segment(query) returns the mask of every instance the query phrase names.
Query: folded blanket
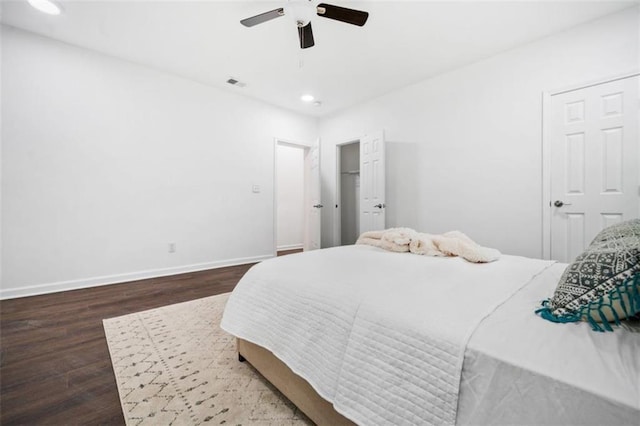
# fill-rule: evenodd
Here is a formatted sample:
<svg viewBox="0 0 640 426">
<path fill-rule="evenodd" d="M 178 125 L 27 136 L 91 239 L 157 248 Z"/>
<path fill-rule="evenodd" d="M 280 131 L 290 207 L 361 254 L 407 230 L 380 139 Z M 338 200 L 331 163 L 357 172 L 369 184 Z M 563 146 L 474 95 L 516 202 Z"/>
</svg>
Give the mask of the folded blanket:
<svg viewBox="0 0 640 426">
<path fill-rule="evenodd" d="M 387 230 L 375 231 L 369 231 L 362 233 L 355 244 L 366 244 L 382 248 L 386 250 L 397 252 L 409 252 L 409 246 L 412 240 L 412 237 L 417 233 L 413 229 L 407 228 L 392 228 Z"/>
<path fill-rule="evenodd" d="M 435 237 L 434 242 L 440 252 L 449 256 L 459 256 L 470 262 L 477 263 L 485 263 L 494 261 L 499 259 L 501 253 L 495 249 L 480 246 L 460 231 L 451 231 Z"/>
<path fill-rule="evenodd" d="M 435 243 L 435 239 L 436 235 L 429 234 L 423 233 L 416 233 L 410 244 L 410 252 L 416 254 L 430 256 L 445 256 L 448 255 L 440 251 Z"/>
<path fill-rule="evenodd" d="M 416 254 L 430 256 L 459 256 L 470 262 L 477 263 L 485 263 L 498 260 L 501 254 L 498 250 L 481 246 L 460 231 L 452 231 L 437 235 L 417 232 L 410 228 L 393 228 L 385 230 L 363 232 L 355 244 L 366 244 L 382 248 L 386 250 L 397 252 L 410 252 Z"/>
<path fill-rule="evenodd" d="M 377 247 L 381 247 L 381 242 L 382 242 L 381 238 L 385 231 L 381 230 L 379 231 L 367 231 L 361 234 L 355 244 L 362 244 L 369 245 Z"/>
<path fill-rule="evenodd" d="M 381 247 L 387 250 L 398 252 L 409 252 L 412 238 L 416 233 L 413 229 L 407 228 L 392 228 L 383 233 L 381 240 Z"/>
<path fill-rule="evenodd" d="M 379 240 L 383 237 L 381 236 L 387 231 L 385 230 L 380 230 L 376 231 L 367 231 L 361 234 L 359 238 L 359 240 L 363 238 L 365 238 L 375 240 Z"/>
</svg>

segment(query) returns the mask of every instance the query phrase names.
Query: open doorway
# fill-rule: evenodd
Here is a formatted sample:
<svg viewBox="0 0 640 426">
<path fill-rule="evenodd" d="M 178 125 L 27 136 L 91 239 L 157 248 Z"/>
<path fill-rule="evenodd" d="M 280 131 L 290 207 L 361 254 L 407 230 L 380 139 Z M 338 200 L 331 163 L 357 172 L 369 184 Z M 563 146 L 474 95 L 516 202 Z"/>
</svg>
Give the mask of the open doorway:
<svg viewBox="0 0 640 426">
<path fill-rule="evenodd" d="M 276 198 L 276 251 L 278 255 L 291 252 L 302 251 L 304 244 L 305 188 L 305 161 L 306 147 L 282 142 L 276 144 L 277 154 L 276 185 L 277 189 Z"/>
<path fill-rule="evenodd" d="M 353 245 L 362 232 L 386 229 L 386 207 L 385 196 L 386 192 L 385 149 L 384 130 L 366 134 L 357 139 L 336 145 L 336 198 L 333 235 L 335 245 Z"/>
<path fill-rule="evenodd" d="M 321 210 L 323 206 L 320 199 L 320 163 L 319 140 L 313 143 L 307 144 L 276 139 L 274 149 L 275 153 L 274 182 L 274 255 L 305 250 L 312 250 L 320 248 L 321 224 Z"/>
<path fill-rule="evenodd" d="M 355 243 L 359 235 L 360 223 L 360 141 L 356 140 L 344 144 L 338 145 L 336 154 L 337 164 L 336 168 L 337 172 L 337 188 L 336 231 L 337 241 L 339 245 L 350 245 Z"/>
</svg>

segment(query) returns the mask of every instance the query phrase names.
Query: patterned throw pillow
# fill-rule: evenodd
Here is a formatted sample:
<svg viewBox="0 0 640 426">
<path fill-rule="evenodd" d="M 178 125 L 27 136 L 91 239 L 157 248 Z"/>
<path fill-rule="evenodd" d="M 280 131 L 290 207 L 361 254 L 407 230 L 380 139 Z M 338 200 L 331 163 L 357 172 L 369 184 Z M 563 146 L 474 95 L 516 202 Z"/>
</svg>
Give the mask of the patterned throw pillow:
<svg viewBox="0 0 640 426">
<path fill-rule="evenodd" d="M 569 265 L 563 274 L 552 298 L 542 302 L 542 307 L 535 312 L 544 318 L 554 322 L 572 322 L 587 320 L 595 331 L 612 331 L 611 323 L 619 324 L 621 320 L 640 313 L 640 218 L 611 226 L 601 231 L 586 250 Z"/>
</svg>

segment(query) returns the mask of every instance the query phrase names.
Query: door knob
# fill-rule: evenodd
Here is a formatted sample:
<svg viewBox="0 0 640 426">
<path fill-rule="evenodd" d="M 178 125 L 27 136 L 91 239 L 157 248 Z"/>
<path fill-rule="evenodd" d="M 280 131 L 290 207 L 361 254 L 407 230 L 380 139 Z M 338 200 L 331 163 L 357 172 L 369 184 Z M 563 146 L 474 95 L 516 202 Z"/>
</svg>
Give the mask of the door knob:
<svg viewBox="0 0 640 426">
<path fill-rule="evenodd" d="M 562 207 L 566 205 L 571 205 L 571 203 L 564 203 L 564 202 L 560 200 L 556 200 L 554 203 L 554 206 L 557 207 Z"/>
<path fill-rule="evenodd" d="M 321 204 L 317 204 L 312 206 L 315 208 L 319 208 L 318 209 L 323 207 L 323 205 Z"/>
<path fill-rule="evenodd" d="M 377 204 L 372 207 L 376 208 L 380 208 L 381 209 L 385 207 L 385 204 L 381 203 L 379 204 Z"/>
</svg>

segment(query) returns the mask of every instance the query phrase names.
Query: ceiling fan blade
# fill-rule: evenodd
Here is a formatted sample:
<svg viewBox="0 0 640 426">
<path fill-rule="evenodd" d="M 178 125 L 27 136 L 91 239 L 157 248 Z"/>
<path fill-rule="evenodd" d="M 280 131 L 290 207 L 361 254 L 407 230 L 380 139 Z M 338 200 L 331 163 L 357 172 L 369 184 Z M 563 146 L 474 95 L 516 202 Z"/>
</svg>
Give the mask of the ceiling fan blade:
<svg viewBox="0 0 640 426">
<path fill-rule="evenodd" d="M 317 6 L 317 13 L 319 16 L 359 26 L 363 26 L 366 22 L 369 16 L 368 12 L 331 5 L 329 4 L 322 3 Z"/>
<path fill-rule="evenodd" d="M 255 16 L 244 19 L 239 22 L 246 27 L 251 27 L 256 25 L 279 17 L 284 15 L 284 8 L 278 8 Z"/>
<path fill-rule="evenodd" d="M 305 49 L 314 46 L 314 41 L 312 29 L 310 21 L 306 26 L 298 27 L 298 31 L 300 42 L 300 48 Z"/>
</svg>

